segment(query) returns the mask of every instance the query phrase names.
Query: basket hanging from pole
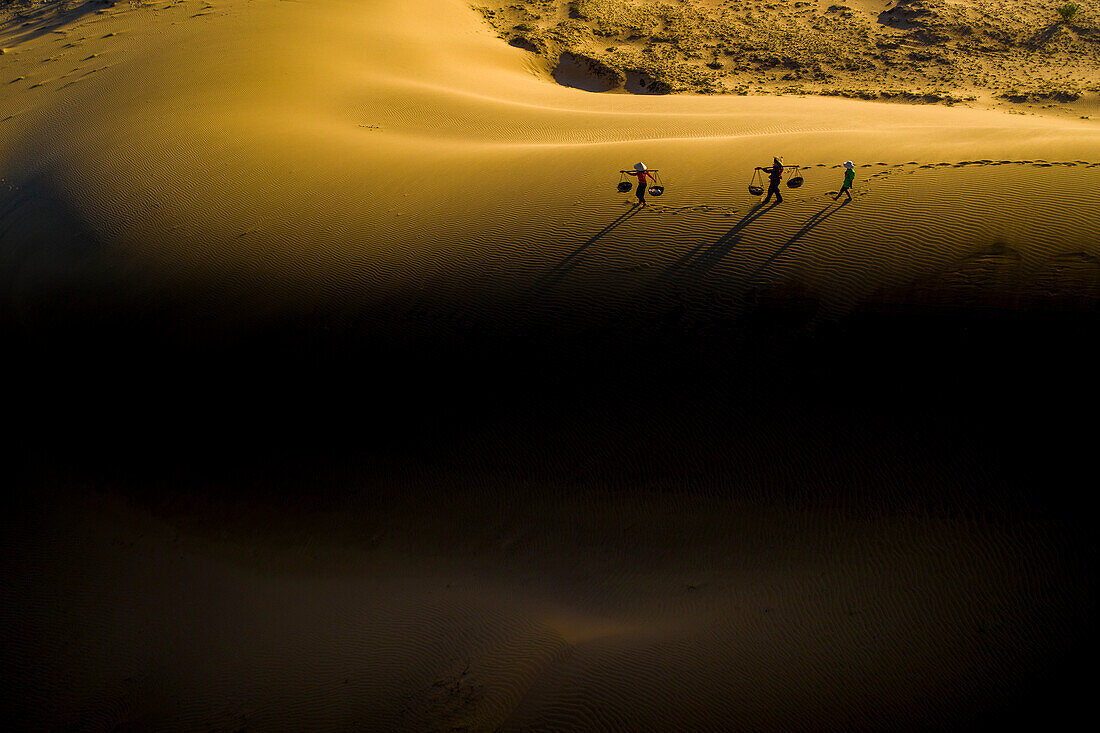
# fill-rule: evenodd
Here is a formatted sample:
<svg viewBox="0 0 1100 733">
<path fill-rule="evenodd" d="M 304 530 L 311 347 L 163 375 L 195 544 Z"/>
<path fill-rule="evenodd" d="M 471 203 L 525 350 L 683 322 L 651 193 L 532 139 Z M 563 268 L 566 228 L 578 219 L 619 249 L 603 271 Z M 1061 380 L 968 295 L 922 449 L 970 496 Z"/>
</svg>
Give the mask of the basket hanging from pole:
<svg viewBox="0 0 1100 733">
<path fill-rule="evenodd" d="M 756 196 L 763 195 L 764 189 L 762 182 L 761 171 L 757 169 L 752 176 L 748 187 L 750 194 Z"/>
<path fill-rule="evenodd" d="M 632 182 L 628 179 L 625 171 L 620 171 L 620 179 L 617 185 L 617 191 L 621 193 L 625 193 L 630 191 L 632 187 Z"/>
<path fill-rule="evenodd" d="M 657 171 L 653 171 L 653 175 L 655 180 L 655 185 L 648 187 L 648 193 L 654 197 L 660 196 L 664 193 L 665 187 L 662 179 Z"/>
</svg>

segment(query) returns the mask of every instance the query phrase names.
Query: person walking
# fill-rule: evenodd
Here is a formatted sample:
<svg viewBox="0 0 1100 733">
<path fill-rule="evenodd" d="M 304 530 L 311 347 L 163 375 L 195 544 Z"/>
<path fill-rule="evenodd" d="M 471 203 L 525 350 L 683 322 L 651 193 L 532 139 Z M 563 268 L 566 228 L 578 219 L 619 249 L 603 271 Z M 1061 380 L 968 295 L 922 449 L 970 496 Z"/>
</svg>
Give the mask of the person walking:
<svg viewBox="0 0 1100 733">
<path fill-rule="evenodd" d="M 783 171 L 783 165 L 780 157 L 773 157 L 773 166 L 769 168 L 759 167 L 755 169 L 769 174 L 769 186 L 766 197 L 761 203 L 761 205 L 766 204 L 771 198 L 773 194 L 776 196 L 776 203 L 782 203 L 783 199 L 780 190 L 780 184 Z"/>
<path fill-rule="evenodd" d="M 842 193 L 846 195 L 848 202 L 852 200 L 850 189 L 854 180 L 855 173 L 854 168 L 854 164 L 851 160 L 844 163 L 845 173 L 843 183 L 841 188 L 834 197 L 834 201 L 837 200 Z"/>
<path fill-rule="evenodd" d="M 650 181 L 655 180 L 653 173 L 648 170 L 644 163 L 639 162 L 634 165 L 634 171 L 626 171 L 628 175 L 638 177 L 638 183 L 636 191 L 636 195 L 639 203 L 642 207 L 646 206 L 645 194 Z"/>
</svg>

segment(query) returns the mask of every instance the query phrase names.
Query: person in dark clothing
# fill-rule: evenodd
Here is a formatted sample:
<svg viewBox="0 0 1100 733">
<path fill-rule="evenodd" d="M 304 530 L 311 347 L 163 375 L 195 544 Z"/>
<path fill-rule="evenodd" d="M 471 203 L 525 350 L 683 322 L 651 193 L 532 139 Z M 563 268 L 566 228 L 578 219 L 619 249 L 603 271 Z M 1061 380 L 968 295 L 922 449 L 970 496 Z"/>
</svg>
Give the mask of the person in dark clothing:
<svg viewBox="0 0 1100 733">
<path fill-rule="evenodd" d="M 773 166 L 769 168 L 759 167 L 755 169 L 769 174 L 769 186 L 766 197 L 760 205 L 766 204 L 771 198 L 773 194 L 776 196 L 776 203 L 782 203 L 783 199 L 780 190 L 780 184 L 783 170 L 783 166 L 780 158 L 776 156 L 773 160 Z"/>
<path fill-rule="evenodd" d="M 634 165 L 634 172 L 627 171 L 628 175 L 638 177 L 638 183 L 636 191 L 636 195 L 641 206 L 646 207 L 645 194 L 650 180 L 653 180 L 653 174 L 649 172 L 644 163 L 639 162 Z"/>
</svg>

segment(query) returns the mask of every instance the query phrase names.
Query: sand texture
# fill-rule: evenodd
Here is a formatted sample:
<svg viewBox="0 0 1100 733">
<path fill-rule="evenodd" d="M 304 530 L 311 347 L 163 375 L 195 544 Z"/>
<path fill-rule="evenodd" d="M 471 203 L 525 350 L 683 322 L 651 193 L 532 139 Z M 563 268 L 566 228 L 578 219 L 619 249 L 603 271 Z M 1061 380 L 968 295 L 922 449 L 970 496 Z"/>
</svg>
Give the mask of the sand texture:
<svg viewBox="0 0 1100 733">
<path fill-rule="evenodd" d="M 877 101 L 823 96 L 644 93 L 626 62 L 528 30 L 531 49 L 497 36 L 534 2 L 480 11 L 458 0 L 166 0 L 160 3 L 6 6 L 0 31 L 0 263 L 12 438 L 2 560 L 3 718 L 30 730 L 794 730 L 913 731 L 1065 726 L 1088 712 L 1095 567 L 1094 531 L 1080 495 L 1092 485 L 1096 376 L 1091 354 L 1100 321 L 1100 143 L 1089 15 L 1083 13 L 1058 55 L 1027 58 L 1045 70 L 1073 57 L 1076 100 L 1047 104 L 976 97 L 973 104 L 901 104 L 876 94 L 896 81 L 860 71 Z M 779 154 L 806 179 L 774 206 L 747 192 L 754 170 Z M 642 208 L 614 185 L 639 160 L 658 171 L 666 190 Z M 532 24 L 626 22 L 588 3 L 559 3 Z M 881 11 L 860 5 L 844 13 L 796 3 L 790 13 L 854 23 Z M 846 159 L 857 166 L 852 200 L 836 199 Z M 683 2 L 678 12 L 724 12 L 730 4 Z M 977 12 L 968 4 L 925 3 L 941 15 Z M 967 40 L 957 53 L 994 65 Z"/>
</svg>

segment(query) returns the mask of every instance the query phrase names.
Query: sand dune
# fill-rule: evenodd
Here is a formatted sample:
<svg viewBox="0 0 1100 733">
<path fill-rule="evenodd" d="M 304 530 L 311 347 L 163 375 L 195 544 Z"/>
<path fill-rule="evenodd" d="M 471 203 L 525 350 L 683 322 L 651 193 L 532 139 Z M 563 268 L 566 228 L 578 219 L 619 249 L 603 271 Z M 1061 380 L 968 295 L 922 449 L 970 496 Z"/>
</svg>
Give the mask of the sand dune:
<svg viewBox="0 0 1100 733">
<path fill-rule="evenodd" d="M 1089 348 L 1100 298 L 1100 128 L 1090 119 L 826 98 L 595 94 L 559 85 L 532 54 L 498 39 L 479 14 L 458 0 L 179 3 L 85 6 L 15 15 L 1 27 L 0 267 L 21 457 L 4 535 L 5 717 L 31 729 L 704 730 L 946 730 L 1018 723 L 1061 725 L 1085 710 L 1084 682 L 1070 671 L 1092 653 L 1079 639 L 1093 609 L 1091 535 L 1073 496 L 1089 440 L 1070 426 L 1090 410 Z M 802 168 L 807 183 L 770 208 L 746 191 L 753 168 L 777 154 Z M 643 210 L 614 188 L 621 170 L 640 160 L 659 170 L 668 190 Z M 846 159 L 858 164 L 853 202 L 833 201 Z"/>
<path fill-rule="evenodd" d="M 783 730 L 801 727 L 889 729 L 953 727 L 963 720 L 998 720 L 1004 695 L 1034 674 L 1026 667 L 1063 648 L 1062 630 L 1082 620 L 1086 596 L 1065 593 L 1063 560 L 1040 529 L 910 517 L 856 522 L 836 512 L 737 507 L 718 497 L 697 500 L 632 493 L 588 496 L 590 508 L 613 504 L 630 525 L 578 520 L 585 513 L 559 493 L 556 512 L 520 503 L 490 512 L 452 503 L 464 525 L 439 556 L 424 551 L 447 532 L 424 534 L 424 510 L 411 505 L 373 520 L 373 548 L 331 538 L 350 515 L 300 522 L 289 542 L 246 537 L 258 516 L 223 525 L 235 539 L 216 541 L 128 511 L 93 509 L 77 519 L 59 507 L 9 537 L 11 594 L 4 615 L 19 611 L 20 627 L 5 630 L 23 722 L 95 729 L 124 725 L 185 730 L 213 726 L 403 729 L 647 728 Z M 1045 605 L 1053 591 L 1061 601 L 1056 610 Z"/>
<path fill-rule="evenodd" d="M 6 169 L 21 198 L 57 200 L 81 226 L 126 252 L 146 280 L 161 275 L 171 285 L 232 289 L 232 296 L 360 298 L 364 281 L 409 293 L 443 267 L 446 279 L 474 277 L 498 255 L 501 231 L 530 251 L 547 246 L 516 222 L 579 221 L 616 208 L 623 199 L 610 192 L 618 170 L 640 158 L 661 169 L 669 184 L 668 206 L 709 205 L 743 211 L 754 202 L 744 191 L 752 167 L 782 153 L 788 162 L 828 166 L 809 178 L 815 194 L 837 186 L 839 161 L 936 164 L 986 159 L 1100 160 L 1095 124 L 988 112 L 875 104 L 828 99 L 599 96 L 557 87 L 525 70 L 524 52 L 499 43 L 463 3 L 416 5 L 345 3 L 264 9 L 226 5 L 198 18 L 186 2 L 155 14 L 148 9 L 114 10 L 20 44 L 2 60 L 20 80 L 8 96 Z M 914 215 L 939 222 L 942 202 L 901 194 L 916 201 Z M 875 200 L 887 187 L 867 187 L 863 210 L 888 206 Z M 837 237 L 837 216 L 818 226 L 821 236 Z M 264 281 L 263 292 L 241 293 L 241 282 Z M 125 273 L 100 273 L 114 290 Z M 884 216 L 860 217 L 870 227 L 882 226 Z M 326 40 L 303 48 L 302 38 Z M 53 76 L 75 62 L 75 72 Z"/>
</svg>

